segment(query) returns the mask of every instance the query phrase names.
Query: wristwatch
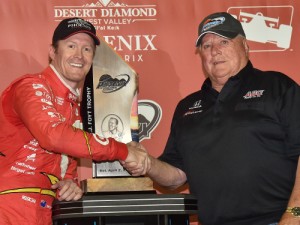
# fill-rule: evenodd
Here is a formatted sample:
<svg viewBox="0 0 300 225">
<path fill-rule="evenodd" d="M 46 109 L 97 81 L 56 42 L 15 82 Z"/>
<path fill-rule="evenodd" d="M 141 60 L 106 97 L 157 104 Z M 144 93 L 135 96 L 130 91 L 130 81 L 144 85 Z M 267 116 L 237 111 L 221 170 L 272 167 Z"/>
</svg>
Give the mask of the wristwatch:
<svg viewBox="0 0 300 225">
<path fill-rule="evenodd" d="M 287 213 L 291 213 L 292 215 L 296 217 L 300 217 L 300 207 L 287 207 L 286 211 Z"/>
</svg>

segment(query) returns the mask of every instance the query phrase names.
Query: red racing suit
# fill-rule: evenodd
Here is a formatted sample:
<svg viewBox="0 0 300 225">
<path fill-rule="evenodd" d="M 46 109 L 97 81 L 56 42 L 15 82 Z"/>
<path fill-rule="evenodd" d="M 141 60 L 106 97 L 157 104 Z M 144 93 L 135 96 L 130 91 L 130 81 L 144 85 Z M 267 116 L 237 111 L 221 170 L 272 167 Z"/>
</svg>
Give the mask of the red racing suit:
<svg viewBox="0 0 300 225">
<path fill-rule="evenodd" d="M 81 129 L 75 128 L 81 123 L 79 105 L 77 101 L 78 94 L 63 81 L 52 66 L 48 66 L 42 73 L 34 75 L 25 75 L 14 82 L 1 94 L 0 105 L 0 225 L 48 225 L 52 224 L 51 215 L 51 208 L 52 202 L 56 196 L 55 190 L 51 190 L 51 185 L 62 179 L 70 179 L 77 180 L 76 163 L 75 158 L 90 158 L 97 161 L 106 160 L 125 160 L 128 153 L 126 145 L 109 138 L 101 138 L 94 134 L 87 133 Z"/>
</svg>

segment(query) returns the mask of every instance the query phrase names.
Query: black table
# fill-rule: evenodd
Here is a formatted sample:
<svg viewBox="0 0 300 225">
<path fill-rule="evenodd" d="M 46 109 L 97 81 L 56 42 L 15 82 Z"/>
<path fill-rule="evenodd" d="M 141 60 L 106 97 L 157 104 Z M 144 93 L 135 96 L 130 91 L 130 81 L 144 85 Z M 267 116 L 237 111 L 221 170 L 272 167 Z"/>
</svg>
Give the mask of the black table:
<svg viewBox="0 0 300 225">
<path fill-rule="evenodd" d="M 189 215 L 196 214 L 197 212 L 197 201 L 192 195 L 186 194 L 157 194 L 139 193 L 135 194 L 129 193 L 125 193 L 121 194 L 112 194 L 106 195 L 100 194 L 88 194 L 78 201 L 66 202 L 67 201 L 55 202 L 53 206 L 53 224 L 56 225 L 189 225 Z"/>
</svg>

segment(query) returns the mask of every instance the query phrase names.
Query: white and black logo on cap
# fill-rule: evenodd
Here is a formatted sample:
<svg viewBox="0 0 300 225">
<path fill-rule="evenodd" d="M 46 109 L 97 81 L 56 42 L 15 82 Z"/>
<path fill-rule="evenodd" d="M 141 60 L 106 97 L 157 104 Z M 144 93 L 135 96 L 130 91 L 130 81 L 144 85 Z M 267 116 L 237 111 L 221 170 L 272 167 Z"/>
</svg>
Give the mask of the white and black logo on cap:
<svg viewBox="0 0 300 225">
<path fill-rule="evenodd" d="M 225 17 L 218 17 L 216 18 L 210 19 L 207 21 L 206 22 L 203 27 L 202 32 L 210 29 L 213 27 L 215 27 L 219 25 L 224 23 L 225 19 Z"/>
<path fill-rule="evenodd" d="M 68 28 L 73 28 L 75 29 L 82 28 L 90 30 L 92 30 L 92 28 L 90 24 L 91 23 L 89 23 L 86 21 L 82 19 L 78 18 L 68 21 Z"/>
</svg>

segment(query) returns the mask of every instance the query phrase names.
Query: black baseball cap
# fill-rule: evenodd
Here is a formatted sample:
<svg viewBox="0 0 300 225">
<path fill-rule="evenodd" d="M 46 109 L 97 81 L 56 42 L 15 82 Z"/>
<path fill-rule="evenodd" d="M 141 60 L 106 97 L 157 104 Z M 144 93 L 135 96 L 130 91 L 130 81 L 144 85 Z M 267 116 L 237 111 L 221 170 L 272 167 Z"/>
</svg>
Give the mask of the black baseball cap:
<svg viewBox="0 0 300 225">
<path fill-rule="evenodd" d="M 52 44 L 53 44 L 60 40 L 63 40 L 75 34 L 80 33 L 85 33 L 89 35 L 94 39 L 95 45 L 99 45 L 100 41 L 96 34 L 96 31 L 94 26 L 89 22 L 83 19 L 79 18 L 69 18 L 61 21 L 56 28 L 54 32 L 52 40 Z"/>
<path fill-rule="evenodd" d="M 219 12 L 209 15 L 203 19 L 199 26 L 198 31 L 198 37 L 196 41 L 196 47 L 198 47 L 201 43 L 202 39 L 205 34 L 210 33 L 216 34 L 223 37 L 231 39 L 234 38 L 239 34 L 245 37 L 246 37 L 245 33 L 241 24 L 240 21 L 235 18 L 230 14 L 226 12 Z"/>
</svg>

